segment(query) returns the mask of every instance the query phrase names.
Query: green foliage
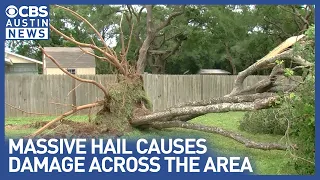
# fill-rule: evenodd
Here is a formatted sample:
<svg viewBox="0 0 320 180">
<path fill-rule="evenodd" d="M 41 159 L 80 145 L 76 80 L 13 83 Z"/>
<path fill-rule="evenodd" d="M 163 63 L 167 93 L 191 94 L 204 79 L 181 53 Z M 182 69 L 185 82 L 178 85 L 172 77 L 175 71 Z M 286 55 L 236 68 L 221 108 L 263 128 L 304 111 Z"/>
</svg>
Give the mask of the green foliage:
<svg viewBox="0 0 320 180">
<path fill-rule="evenodd" d="M 287 118 L 290 118 L 286 112 L 287 111 L 283 111 L 283 108 L 278 108 L 276 109 L 267 109 L 250 112 L 247 112 L 244 117 L 240 122 L 239 129 L 245 131 L 256 134 L 271 134 L 284 135 L 286 131 L 288 124 Z"/>
<path fill-rule="evenodd" d="M 232 67 L 229 62 L 230 58 L 238 72 L 243 70 L 258 60 L 286 39 L 291 36 L 299 34 L 300 30 L 295 23 L 295 17 L 289 12 L 293 9 L 289 6 L 277 5 L 256 5 L 255 7 L 244 5 L 228 5 L 226 6 L 188 6 L 185 16 L 189 21 L 188 26 L 185 28 L 188 33 L 188 39 L 182 45 L 180 52 L 169 58 L 166 68 L 166 72 L 172 74 L 180 74 L 188 71 L 190 74 L 197 73 L 200 68 L 218 68 L 227 70 L 232 72 Z M 269 71 L 264 70 L 256 73 L 259 74 L 269 74 Z M 303 14 L 306 13 L 302 11 L 299 13 Z M 309 21 L 312 22 L 312 16 Z"/>
<path fill-rule="evenodd" d="M 294 75 L 294 71 L 290 68 L 285 68 L 284 71 L 284 75 L 287 77 L 293 76 Z"/>
<path fill-rule="evenodd" d="M 315 168 L 315 104 L 314 100 L 315 94 L 315 79 L 314 68 L 309 69 L 304 69 L 307 73 L 302 84 L 297 89 L 294 93 L 290 93 L 286 95 L 282 96 L 278 106 L 274 108 L 247 113 L 241 122 L 239 128 L 246 131 L 256 133 L 279 134 L 286 135 L 289 144 L 292 138 L 298 149 L 290 149 L 290 152 L 294 158 L 292 158 L 291 165 L 293 163 L 298 174 L 314 174 Z M 295 52 L 305 59 L 310 62 L 314 62 L 315 59 L 314 54 L 314 26 L 311 26 L 306 32 L 307 37 L 303 45 L 299 44 L 295 46 Z M 286 69 L 285 73 L 288 77 L 293 75 L 293 69 Z"/>
<path fill-rule="evenodd" d="M 292 121 L 291 132 L 291 136 L 296 140 L 298 149 L 293 152 L 296 156 L 301 158 L 294 158 L 294 162 L 296 169 L 299 174 L 313 174 L 315 171 L 315 165 L 309 162 L 315 162 L 315 107 L 314 98 L 315 94 L 314 84 L 314 80 L 309 81 L 307 80 L 303 86 L 299 89 L 297 93 L 299 95 L 288 102 L 293 106 L 294 110 L 293 112 L 294 118 Z"/>
<path fill-rule="evenodd" d="M 315 165 L 310 162 L 315 162 L 315 116 L 314 97 L 315 93 L 314 86 L 314 79 L 312 80 L 306 80 L 295 93 L 291 93 L 281 100 L 281 104 L 279 107 L 251 112 L 247 112 L 244 117 L 240 122 L 239 129 L 242 130 L 253 133 L 264 134 L 276 134 L 283 135 L 287 132 L 288 137 L 295 143 L 298 149 L 292 149 L 290 150 L 294 157 L 290 163 L 294 165 L 298 174 L 313 174 L 315 170 Z"/>
<path fill-rule="evenodd" d="M 227 70 L 232 72 L 232 67 L 229 61 L 231 59 L 238 72 L 241 71 L 262 57 L 288 37 L 299 34 L 301 31 L 299 25 L 303 24 L 300 18 L 292 15 L 292 6 L 284 5 L 256 5 L 255 7 L 246 5 L 187 5 L 185 13 L 183 15 L 176 17 L 171 21 L 170 25 L 159 31 L 151 47 L 151 49 L 162 44 L 163 38 L 167 39 L 163 45 L 159 50 L 171 50 L 176 44 L 176 39 L 171 38 L 180 33 L 186 37 L 178 51 L 167 59 L 165 65 L 165 73 L 174 74 L 180 74 L 188 72 L 190 74 L 197 73 L 200 68 L 218 68 Z M 117 5 L 69 5 L 68 7 L 88 19 L 99 32 L 101 32 L 107 43 L 113 46 L 115 51 L 119 52 L 121 48 L 121 44 L 119 40 L 119 25 L 121 16 L 119 12 L 125 9 L 125 6 Z M 50 9 L 50 23 L 62 32 L 82 42 L 91 43 L 91 37 L 98 46 L 102 45 L 92 31 L 87 25 L 63 10 L 52 6 Z M 39 43 L 41 46 L 62 47 L 60 46 L 73 47 L 75 45 L 65 40 L 55 33 L 51 32 L 49 40 L 21 41 L 7 41 L 6 46 L 10 48 L 17 53 L 23 55 L 40 60 L 42 59 L 41 53 L 38 48 Z M 139 36 L 143 42 L 146 36 L 146 12 L 142 11 L 139 23 L 133 15 L 132 21 L 134 24 L 134 33 L 128 53 L 127 57 L 131 64 L 137 62 L 140 45 Z M 178 6 L 172 5 L 163 5 L 161 6 L 153 6 L 153 22 L 155 27 L 158 27 L 172 12 L 176 11 Z M 115 73 L 114 68 L 109 64 L 97 59 L 96 64 L 96 71 L 98 74 Z M 129 42 L 130 26 L 125 16 L 122 23 L 125 43 Z M 294 6 L 304 18 L 306 10 L 298 6 Z M 312 25 L 314 15 L 310 13 L 309 22 Z M 256 74 L 268 74 L 268 71 L 261 71 Z M 146 70 L 151 71 L 152 67 L 149 63 Z M 135 6 L 137 14 L 141 6 Z M 307 34 L 313 33 L 308 31 Z"/>
<path fill-rule="evenodd" d="M 297 140 L 298 149 L 294 150 L 294 154 L 297 156 L 294 159 L 295 168 L 299 174 L 314 174 L 315 172 L 315 113 L 315 99 L 314 101 L 315 93 L 315 79 L 314 66 L 309 71 L 306 77 L 303 85 L 299 87 L 294 98 L 290 99 L 289 103 L 291 104 L 294 109 L 293 114 L 295 118 L 292 122 L 291 132 L 291 136 Z M 306 32 L 307 39 L 306 40 L 307 43 L 298 50 L 295 51 L 303 56 L 307 61 L 311 62 L 315 62 L 315 51 L 314 47 L 315 37 L 315 29 L 313 24 Z"/>
</svg>

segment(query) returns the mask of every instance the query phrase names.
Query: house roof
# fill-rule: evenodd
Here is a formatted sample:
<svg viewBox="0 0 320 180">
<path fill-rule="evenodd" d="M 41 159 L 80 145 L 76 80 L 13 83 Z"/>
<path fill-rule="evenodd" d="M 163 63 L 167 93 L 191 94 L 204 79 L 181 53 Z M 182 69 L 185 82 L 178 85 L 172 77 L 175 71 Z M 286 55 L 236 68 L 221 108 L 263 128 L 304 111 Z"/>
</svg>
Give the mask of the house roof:
<svg viewBox="0 0 320 180">
<path fill-rule="evenodd" d="M 10 52 L 6 50 L 5 52 L 6 54 L 10 54 L 10 55 L 18 57 L 23 59 L 29 61 L 40 64 L 43 64 L 43 62 L 39 61 L 35 59 L 34 59 L 24 56 L 11 52 Z M 8 64 L 10 60 L 10 65 L 11 64 L 13 63 L 10 59 L 6 57 L 5 60 Z"/>
<path fill-rule="evenodd" d="M 197 73 L 200 74 L 209 74 L 224 75 L 231 74 L 230 72 L 220 69 L 202 69 Z"/>
<path fill-rule="evenodd" d="M 8 65 L 13 65 L 13 63 L 10 59 L 6 58 L 5 59 L 5 63 Z"/>
<path fill-rule="evenodd" d="M 95 68 L 96 66 L 95 59 L 96 58 L 83 52 L 80 48 L 76 47 L 46 47 L 43 49 L 47 52 L 46 53 L 53 57 L 63 68 Z M 46 56 L 44 60 L 46 68 L 54 68 L 58 67 L 48 58 Z M 94 51 L 90 48 L 82 48 L 85 50 L 90 52 Z"/>
</svg>

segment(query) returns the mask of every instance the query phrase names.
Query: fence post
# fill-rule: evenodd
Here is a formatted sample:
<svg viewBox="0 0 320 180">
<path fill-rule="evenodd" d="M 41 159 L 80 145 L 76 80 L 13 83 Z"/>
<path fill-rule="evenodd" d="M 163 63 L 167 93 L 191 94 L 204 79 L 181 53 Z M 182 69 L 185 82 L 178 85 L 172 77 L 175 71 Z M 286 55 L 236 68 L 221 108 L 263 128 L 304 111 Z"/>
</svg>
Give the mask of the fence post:
<svg viewBox="0 0 320 180">
<path fill-rule="evenodd" d="M 75 106 L 77 106 L 76 95 L 76 81 L 73 77 L 72 79 L 72 94 L 71 92 L 72 100 L 72 104 Z"/>
</svg>

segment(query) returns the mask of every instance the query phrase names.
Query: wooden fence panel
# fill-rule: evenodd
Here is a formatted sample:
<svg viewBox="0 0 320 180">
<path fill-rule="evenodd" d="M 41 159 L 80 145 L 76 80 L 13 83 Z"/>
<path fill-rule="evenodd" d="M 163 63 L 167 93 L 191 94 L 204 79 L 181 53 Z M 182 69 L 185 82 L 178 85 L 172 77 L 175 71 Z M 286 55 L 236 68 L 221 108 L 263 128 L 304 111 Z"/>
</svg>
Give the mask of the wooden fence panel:
<svg viewBox="0 0 320 180">
<path fill-rule="evenodd" d="M 57 115 L 72 109 L 72 104 L 77 105 L 82 105 L 102 99 L 103 95 L 102 91 L 92 84 L 77 82 L 68 76 L 64 75 L 16 75 L 6 75 L 5 80 L 5 100 L 7 104 L 5 108 L 6 117 L 29 116 L 34 116 L 31 114 L 26 114 L 16 108 L 24 110 L 28 112 L 35 112 L 53 115 Z M 144 84 L 144 88 L 149 98 L 153 105 L 153 111 L 160 111 L 182 103 L 193 101 L 198 101 L 223 96 L 231 92 L 236 76 L 231 75 L 163 75 L 143 74 Z M 116 75 L 81 75 L 80 77 L 94 80 L 108 88 L 118 81 Z M 250 86 L 268 76 L 250 76 L 244 81 L 244 86 Z M 293 83 L 295 81 L 280 78 L 280 83 L 287 84 Z M 89 112 L 88 110 L 79 114 L 85 114 Z M 98 111 L 98 108 L 92 111 Z M 10 107 L 11 104 L 15 108 Z"/>
</svg>

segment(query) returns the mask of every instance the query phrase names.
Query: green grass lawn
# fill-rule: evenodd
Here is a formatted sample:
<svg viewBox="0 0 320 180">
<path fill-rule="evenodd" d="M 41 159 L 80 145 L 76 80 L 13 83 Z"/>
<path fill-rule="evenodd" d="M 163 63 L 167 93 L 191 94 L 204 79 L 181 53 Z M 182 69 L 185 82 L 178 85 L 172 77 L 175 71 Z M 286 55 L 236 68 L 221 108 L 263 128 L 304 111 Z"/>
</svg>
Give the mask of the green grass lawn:
<svg viewBox="0 0 320 180">
<path fill-rule="evenodd" d="M 295 174 L 294 167 L 289 164 L 291 157 L 284 151 L 273 150 L 267 151 L 247 148 L 243 145 L 229 138 L 224 137 L 220 135 L 177 128 L 175 129 L 170 129 L 162 130 L 142 131 L 136 130 L 129 133 L 124 136 L 126 138 L 148 138 L 152 137 L 156 138 L 163 137 L 201 137 L 207 140 L 209 147 L 211 147 L 222 156 L 248 156 L 256 174 Z M 239 123 L 244 114 L 243 112 L 229 112 L 227 113 L 220 113 L 208 114 L 194 119 L 189 122 L 220 127 L 229 130 L 240 133 L 246 137 L 259 142 L 279 142 L 282 136 L 270 135 L 252 134 L 241 131 L 238 129 Z M 7 118 L 5 124 L 18 125 L 23 125 L 38 121 L 47 121 L 53 119 L 53 117 L 25 117 L 23 118 Z M 27 128 L 25 129 L 7 129 L 5 133 L 7 138 L 15 138 L 27 135 L 37 130 L 33 128 Z M 87 116 L 74 116 L 69 119 L 77 121 L 87 121 Z"/>
</svg>

